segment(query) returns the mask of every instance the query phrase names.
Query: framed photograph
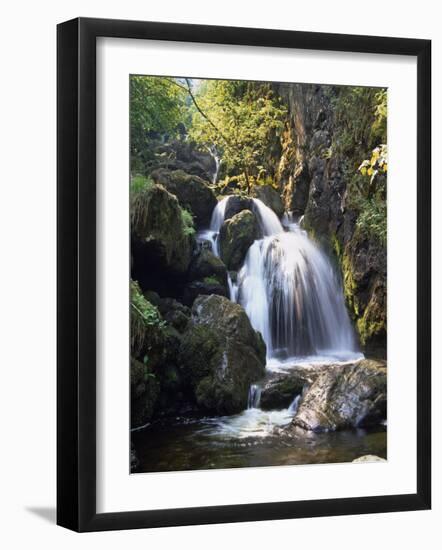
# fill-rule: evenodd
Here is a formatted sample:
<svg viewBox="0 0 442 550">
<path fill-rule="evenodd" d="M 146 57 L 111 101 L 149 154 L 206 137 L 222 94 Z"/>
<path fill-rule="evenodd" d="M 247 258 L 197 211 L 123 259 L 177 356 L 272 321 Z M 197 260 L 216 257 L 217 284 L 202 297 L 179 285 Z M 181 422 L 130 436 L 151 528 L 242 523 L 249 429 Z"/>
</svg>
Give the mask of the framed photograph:
<svg viewBox="0 0 442 550">
<path fill-rule="evenodd" d="M 57 523 L 76 532 L 429 509 L 431 504 L 430 391 L 430 101 L 431 42 L 426 40 L 81 18 L 58 25 L 58 487 Z"/>
</svg>

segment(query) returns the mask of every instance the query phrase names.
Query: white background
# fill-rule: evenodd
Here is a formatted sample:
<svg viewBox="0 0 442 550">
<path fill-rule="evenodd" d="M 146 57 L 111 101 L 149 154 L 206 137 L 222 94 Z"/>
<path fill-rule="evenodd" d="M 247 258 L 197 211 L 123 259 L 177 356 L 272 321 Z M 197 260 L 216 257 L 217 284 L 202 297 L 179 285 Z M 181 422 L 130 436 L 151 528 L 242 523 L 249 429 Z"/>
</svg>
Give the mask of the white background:
<svg viewBox="0 0 442 550">
<path fill-rule="evenodd" d="M 328 518 L 98 534 L 76 535 L 54 526 L 55 484 L 55 23 L 77 16 L 87 16 L 184 22 L 433 38 L 433 50 L 433 143 L 434 162 L 438 164 L 441 149 L 442 41 L 437 3 L 423 0 L 415 2 L 391 0 L 382 4 L 362 3 L 357 9 L 354 1 L 279 2 L 255 1 L 251 3 L 225 0 L 221 3 L 170 0 L 164 3 L 69 0 L 65 2 L 17 2 L 2 11 L 2 84 L 0 89 L 1 163 L 0 233 L 3 253 L 0 273 L 1 341 L 1 390 L 2 449 L 0 469 L 1 529 L 0 540 L 7 549 L 38 545 L 47 548 L 95 548 L 98 543 L 110 549 L 132 544 L 153 548 L 236 548 L 250 546 L 254 549 L 293 546 L 315 548 L 411 548 L 424 545 L 431 549 L 440 545 L 442 512 L 440 465 L 442 461 L 440 387 L 441 327 L 439 314 L 434 317 L 433 393 L 434 397 L 434 511 L 354 517 Z M 440 209 L 442 192 L 436 180 L 433 193 L 434 235 L 441 235 Z M 441 279 L 440 239 L 434 239 L 434 281 Z M 434 285 L 434 312 L 442 308 L 440 286 Z M 409 310 L 404 299 L 404 324 Z"/>
<path fill-rule="evenodd" d="M 415 436 L 415 410 L 416 374 L 415 363 L 409 359 L 416 355 L 416 60 L 402 56 L 356 55 L 279 49 L 187 44 L 114 39 L 100 39 L 97 47 L 98 103 L 99 107 L 97 125 L 98 249 L 101 253 L 97 276 L 99 295 L 97 306 L 99 322 L 97 377 L 98 396 L 97 441 L 98 461 L 97 512 L 264 502 L 412 493 L 416 492 Z M 129 262 L 122 262 L 121 258 L 129 258 L 129 186 L 125 184 L 129 168 L 129 132 L 128 85 L 129 75 L 142 73 L 230 78 L 261 79 L 324 83 L 388 86 L 388 145 L 389 149 L 388 208 L 388 463 L 363 464 L 363 469 L 353 464 L 258 468 L 128 475 L 128 453 L 127 442 L 129 419 L 129 331 L 128 296 Z M 405 295 L 408 300 L 409 323 L 404 324 L 401 307 Z M 408 151 L 405 163 L 402 151 Z"/>
</svg>

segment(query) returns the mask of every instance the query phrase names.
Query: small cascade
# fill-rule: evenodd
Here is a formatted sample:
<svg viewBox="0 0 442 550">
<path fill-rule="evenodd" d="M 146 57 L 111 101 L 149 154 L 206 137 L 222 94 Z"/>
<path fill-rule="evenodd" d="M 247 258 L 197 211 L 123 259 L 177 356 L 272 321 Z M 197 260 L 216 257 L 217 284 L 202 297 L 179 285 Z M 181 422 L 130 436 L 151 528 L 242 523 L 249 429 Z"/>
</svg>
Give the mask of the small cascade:
<svg viewBox="0 0 442 550">
<path fill-rule="evenodd" d="M 228 283 L 229 297 L 232 302 L 237 302 L 238 290 L 238 284 L 235 282 L 233 282 L 230 274 L 228 271 Z"/>
<path fill-rule="evenodd" d="M 215 255 L 219 257 L 220 253 L 219 246 L 219 239 L 218 239 L 220 230 L 225 218 L 225 212 L 228 202 L 229 196 L 219 201 L 212 214 L 211 219 L 209 230 L 205 232 L 206 238 L 210 241 L 212 246 L 212 250 Z"/>
<path fill-rule="evenodd" d="M 288 409 L 289 413 L 294 416 L 296 415 L 299 406 L 299 402 L 301 398 L 301 394 L 298 394 L 293 400 Z"/>
<path fill-rule="evenodd" d="M 215 145 L 211 145 L 210 147 L 206 147 L 210 155 L 213 159 L 215 163 L 215 169 L 212 178 L 212 182 L 213 184 L 217 183 L 220 170 L 221 164 L 222 161 L 220 156 Z"/>
<path fill-rule="evenodd" d="M 261 396 L 261 388 L 260 386 L 256 384 L 252 384 L 250 387 L 249 391 L 248 400 L 248 404 L 247 408 L 250 409 L 259 409 L 260 402 Z"/>
</svg>

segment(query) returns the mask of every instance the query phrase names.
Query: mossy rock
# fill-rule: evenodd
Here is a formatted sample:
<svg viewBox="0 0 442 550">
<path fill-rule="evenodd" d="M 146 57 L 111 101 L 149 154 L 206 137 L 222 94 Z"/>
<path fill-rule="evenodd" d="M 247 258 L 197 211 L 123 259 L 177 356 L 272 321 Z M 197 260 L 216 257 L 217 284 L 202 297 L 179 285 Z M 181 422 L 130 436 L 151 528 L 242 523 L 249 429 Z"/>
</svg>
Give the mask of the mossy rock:
<svg viewBox="0 0 442 550">
<path fill-rule="evenodd" d="M 221 259 L 213 254 L 211 250 L 206 247 L 201 247 L 199 251 L 193 256 L 189 269 L 188 277 L 190 281 L 199 280 L 205 280 L 209 278 L 221 285 L 227 288 L 227 268 Z"/>
<path fill-rule="evenodd" d="M 190 263 L 194 244 L 194 239 L 186 230 L 182 217 L 182 211 L 176 197 L 160 185 L 153 185 L 148 188 L 135 194 L 132 198 L 131 209 L 132 236 L 141 243 L 144 259 L 148 257 L 150 264 L 154 263 L 156 267 L 179 273 L 185 273 Z"/>
<path fill-rule="evenodd" d="M 159 305 L 159 310 L 163 317 L 166 322 L 175 329 L 179 332 L 183 332 L 185 329 L 190 318 L 190 309 L 183 304 L 176 300 L 172 298 L 163 298 Z"/>
<path fill-rule="evenodd" d="M 180 357 L 183 370 L 193 390 L 198 407 L 202 410 L 218 414 L 234 414 L 246 408 L 249 388 L 252 383 L 257 381 L 265 375 L 265 361 L 266 349 L 262 336 L 253 329 L 243 308 L 220 296 L 198 296 L 192 308 L 192 317 L 182 341 Z"/>
<path fill-rule="evenodd" d="M 247 210 L 253 211 L 254 206 L 253 201 L 251 198 L 239 195 L 233 195 L 228 198 L 228 201 L 225 209 L 224 218 L 226 220 L 231 218 L 242 211 Z"/>
<path fill-rule="evenodd" d="M 190 210 L 193 214 L 196 225 L 200 228 L 209 226 L 212 213 L 217 203 L 215 195 L 210 187 L 208 182 L 197 176 L 185 172 L 181 170 L 170 171 L 166 169 L 159 169 L 151 173 L 151 176 L 155 182 L 162 185 L 171 193 L 177 197 L 180 204 L 185 208 Z"/>
<path fill-rule="evenodd" d="M 243 210 L 231 218 L 226 220 L 223 224 L 220 231 L 220 253 L 222 259 L 229 270 L 235 271 L 241 268 L 248 250 L 253 243 L 259 236 L 259 226 L 255 214 L 249 210 Z"/>
</svg>

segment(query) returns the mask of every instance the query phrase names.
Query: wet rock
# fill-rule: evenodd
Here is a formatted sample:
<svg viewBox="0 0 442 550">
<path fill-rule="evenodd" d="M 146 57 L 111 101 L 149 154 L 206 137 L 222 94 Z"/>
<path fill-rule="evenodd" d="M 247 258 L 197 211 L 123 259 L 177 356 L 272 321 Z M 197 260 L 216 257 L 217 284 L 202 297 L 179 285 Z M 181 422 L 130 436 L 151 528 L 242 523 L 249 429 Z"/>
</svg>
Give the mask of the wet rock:
<svg viewBox="0 0 442 550">
<path fill-rule="evenodd" d="M 255 214 L 249 210 L 243 210 L 231 218 L 226 220 L 221 227 L 219 238 L 220 240 L 220 249 L 221 257 L 228 269 L 236 271 L 242 266 L 245 257 L 249 248 L 259 236 L 259 226 Z"/>
<path fill-rule="evenodd" d="M 292 426 L 297 426 L 307 430 L 318 432 L 323 431 L 332 431 L 341 429 L 376 425 L 381 423 L 386 417 L 386 369 L 385 362 L 370 360 L 363 360 L 355 364 L 341 365 L 332 366 L 322 371 L 303 395 L 297 413 L 292 422 Z"/>
<path fill-rule="evenodd" d="M 226 207 L 225 212 L 225 220 L 229 219 L 244 210 L 253 210 L 253 202 L 250 198 L 234 195 L 229 197 Z"/>
<path fill-rule="evenodd" d="M 183 337 L 180 356 L 182 367 L 194 392 L 195 399 L 200 409 L 220 414 L 234 414 L 246 408 L 250 384 L 262 378 L 265 374 L 265 359 L 266 351 L 265 344 L 260 334 L 253 329 L 243 308 L 221 296 L 199 296 L 193 305 L 191 320 Z"/>
<path fill-rule="evenodd" d="M 288 408 L 296 396 L 302 393 L 303 389 L 307 382 L 306 378 L 299 372 L 294 371 L 286 374 L 278 374 L 270 378 L 264 385 L 261 391 L 260 407 L 264 410 L 278 410 Z"/>
<path fill-rule="evenodd" d="M 380 457 L 375 455 L 364 455 L 353 460 L 352 462 L 354 463 L 358 463 L 377 462 L 387 462 L 386 459 Z"/>
<path fill-rule="evenodd" d="M 201 178 L 187 173 L 182 170 L 171 171 L 166 169 L 159 169 L 152 172 L 151 176 L 156 183 L 162 185 L 171 193 L 177 197 L 181 206 L 191 211 L 194 217 L 196 226 L 200 228 L 209 226 L 212 213 L 217 203 L 215 196 L 209 185 L 209 183 Z"/>
</svg>

